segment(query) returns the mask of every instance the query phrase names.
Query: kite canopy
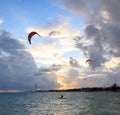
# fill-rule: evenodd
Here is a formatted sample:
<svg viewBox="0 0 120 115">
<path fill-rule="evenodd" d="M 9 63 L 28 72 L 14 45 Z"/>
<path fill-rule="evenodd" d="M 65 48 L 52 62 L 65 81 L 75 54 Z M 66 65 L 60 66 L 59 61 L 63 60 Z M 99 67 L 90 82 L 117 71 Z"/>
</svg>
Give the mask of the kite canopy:
<svg viewBox="0 0 120 115">
<path fill-rule="evenodd" d="M 34 36 L 36 34 L 41 37 L 38 33 L 33 31 L 34 32 L 30 32 L 28 36 L 28 40 L 31 45 L 31 40 L 32 36 Z"/>
<path fill-rule="evenodd" d="M 87 59 L 86 62 L 87 64 L 87 62 L 91 62 L 92 60 L 91 59 Z"/>
</svg>

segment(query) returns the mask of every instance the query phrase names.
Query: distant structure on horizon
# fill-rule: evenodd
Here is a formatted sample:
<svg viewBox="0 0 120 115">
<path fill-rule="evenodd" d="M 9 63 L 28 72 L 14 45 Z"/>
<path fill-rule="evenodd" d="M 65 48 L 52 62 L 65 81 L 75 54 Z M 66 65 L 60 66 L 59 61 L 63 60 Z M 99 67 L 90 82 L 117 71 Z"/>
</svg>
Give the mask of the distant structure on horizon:
<svg viewBox="0 0 120 115">
<path fill-rule="evenodd" d="M 35 84 L 35 91 L 37 91 L 37 84 Z"/>
</svg>

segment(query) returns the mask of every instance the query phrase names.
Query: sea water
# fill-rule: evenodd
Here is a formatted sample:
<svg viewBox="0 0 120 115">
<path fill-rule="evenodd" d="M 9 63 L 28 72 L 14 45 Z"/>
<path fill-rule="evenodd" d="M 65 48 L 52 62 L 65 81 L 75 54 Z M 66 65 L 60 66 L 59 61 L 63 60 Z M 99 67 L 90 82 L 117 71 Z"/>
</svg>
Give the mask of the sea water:
<svg viewBox="0 0 120 115">
<path fill-rule="evenodd" d="M 20 92 L 18 93 L 0 93 L 0 115 L 120 115 L 120 92 Z M 60 99 L 60 97 L 62 94 L 64 98 Z"/>
</svg>

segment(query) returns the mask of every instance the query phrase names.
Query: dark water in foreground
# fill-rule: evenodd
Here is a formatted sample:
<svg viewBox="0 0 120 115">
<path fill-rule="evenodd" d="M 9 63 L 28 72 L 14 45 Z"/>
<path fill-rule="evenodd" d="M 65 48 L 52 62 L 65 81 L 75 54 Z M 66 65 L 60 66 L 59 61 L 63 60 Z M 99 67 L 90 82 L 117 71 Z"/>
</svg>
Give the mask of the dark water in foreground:
<svg viewBox="0 0 120 115">
<path fill-rule="evenodd" d="M 110 93 L 104 92 L 25 92 L 21 93 L 0 93 L 0 115 L 120 115 L 120 92 L 108 92 Z M 65 95 L 63 99 L 59 99 L 59 98 L 61 94 Z"/>
</svg>

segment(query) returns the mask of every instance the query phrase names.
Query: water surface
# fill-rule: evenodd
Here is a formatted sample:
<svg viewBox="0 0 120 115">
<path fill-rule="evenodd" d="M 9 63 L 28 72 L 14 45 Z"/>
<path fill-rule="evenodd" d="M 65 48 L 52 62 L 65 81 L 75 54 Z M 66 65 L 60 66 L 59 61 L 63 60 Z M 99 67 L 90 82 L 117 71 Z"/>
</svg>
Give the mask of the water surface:
<svg viewBox="0 0 120 115">
<path fill-rule="evenodd" d="M 77 92 L 21 92 L 17 93 L 0 93 L 0 115 L 120 115 L 120 92 Z M 64 98 L 62 99 L 58 98 L 62 95 L 60 94 L 63 94 Z"/>
</svg>

